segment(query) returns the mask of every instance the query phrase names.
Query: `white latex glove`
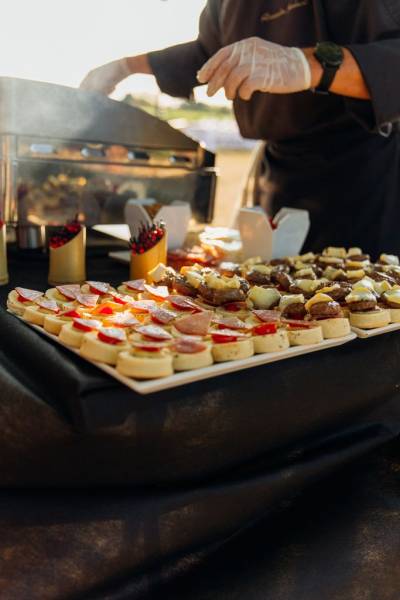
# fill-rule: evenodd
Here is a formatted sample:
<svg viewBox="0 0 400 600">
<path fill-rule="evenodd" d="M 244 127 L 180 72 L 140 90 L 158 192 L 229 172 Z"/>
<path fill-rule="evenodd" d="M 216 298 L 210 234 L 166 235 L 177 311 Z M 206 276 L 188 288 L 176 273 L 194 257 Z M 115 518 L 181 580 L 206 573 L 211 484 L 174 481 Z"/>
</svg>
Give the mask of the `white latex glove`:
<svg viewBox="0 0 400 600">
<path fill-rule="evenodd" d="M 305 56 L 299 48 L 291 48 L 275 44 L 257 37 L 252 37 L 233 44 L 218 51 L 202 68 L 198 74 L 198 82 L 203 83 L 208 83 L 208 95 L 213 96 L 220 88 L 224 87 L 227 98 L 232 100 L 237 96 L 245 100 L 249 100 L 255 91 L 267 92 L 277 94 L 285 94 L 303 91 L 311 88 L 311 69 Z"/>
<path fill-rule="evenodd" d="M 126 57 L 118 60 L 111 62 L 94 69 L 89 72 L 81 83 L 79 88 L 91 91 L 96 91 L 108 95 L 112 93 L 117 85 L 131 74 L 127 62 Z"/>
</svg>

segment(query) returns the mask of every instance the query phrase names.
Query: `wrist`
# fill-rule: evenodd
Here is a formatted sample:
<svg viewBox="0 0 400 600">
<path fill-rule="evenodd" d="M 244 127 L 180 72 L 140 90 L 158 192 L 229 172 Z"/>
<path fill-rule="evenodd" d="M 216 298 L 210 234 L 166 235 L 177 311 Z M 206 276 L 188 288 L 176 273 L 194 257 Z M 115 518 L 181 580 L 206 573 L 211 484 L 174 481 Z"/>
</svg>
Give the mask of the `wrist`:
<svg viewBox="0 0 400 600">
<path fill-rule="evenodd" d="M 314 54 L 315 48 L 307 48 L 305 49 L 301 49 L 306 58 L 310 68 L 311 76 L 311 82 L 310 89 L 313 89 L 317 87 L 321 81 L 323 73 L 323 69 L 322 66 L 315 56 Z"/>
<path fill-rule="evenodd" d="M 140 74 L 152 74 L 152 70 L 149 62 L 147 53 L 141 55 L 137 55 L 125 58 L 125 60 L 130 73 L 131 74 L 139 73 Z"/>
</svg>

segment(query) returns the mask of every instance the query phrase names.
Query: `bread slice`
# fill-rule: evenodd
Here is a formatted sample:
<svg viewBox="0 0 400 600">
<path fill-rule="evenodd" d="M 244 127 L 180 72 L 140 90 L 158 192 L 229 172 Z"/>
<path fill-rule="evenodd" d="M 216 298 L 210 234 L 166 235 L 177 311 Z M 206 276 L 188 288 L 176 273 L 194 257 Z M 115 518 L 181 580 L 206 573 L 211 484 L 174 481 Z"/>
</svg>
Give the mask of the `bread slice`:
<svg viewBox="0 0 400 600">
<path fill-rule="evenodd" d="M 319 320 L 319 324 L 322 329 L 324 339 L 332 339 L 344 337 L 351 333 L 351 329 L 349 319 L 345 318 L 332 318 L 330 319 Z"/>
<path fill-rule="evenodd" d="M 355 327 L 363 329 L 372 329 L 387 326 L 390 322 L 391 315 L 389 309 L 380 309 L 380 308 L 373 311 L 363 312 L 356 312 L 350 313 L 350 324 Z"/>
<path fill-rule="evenodd" d="M 172 354 L 164 352 L 156 353 L 153 357 L 142 356 L 138 356 L 127 351 L 124 351 L 119 354 L 116 367 L 117 371 L 122 375 L 137 379 L 154 379 L 167 377 L 173 374 L 173 363 Z"/>
<path fill-rule="evenodd" d="M 290 345 L 288 334 L 285 329 L 280 329 L 275 333 L 266 335 L 256 336 L 253 337 L 254 350 L 256 354 L 279 352 L 288 349 Z"/>
</svg>

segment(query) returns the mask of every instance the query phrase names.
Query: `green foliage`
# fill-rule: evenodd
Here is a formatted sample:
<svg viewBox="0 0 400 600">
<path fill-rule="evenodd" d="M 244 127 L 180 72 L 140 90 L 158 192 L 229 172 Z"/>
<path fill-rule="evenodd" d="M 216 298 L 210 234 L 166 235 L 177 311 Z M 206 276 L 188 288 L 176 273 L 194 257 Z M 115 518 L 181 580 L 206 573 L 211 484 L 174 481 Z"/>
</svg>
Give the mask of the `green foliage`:
<svg viewBox="0 0 400 600">
<path fill-rule="evenodd" d="M 164 120 L 183 119 L 190 121 L 197 121 L 203 119 L 232 119 L 232 112 L 230 107 L 218 106 L 211 106 L 204 103 L 197 103 L 189 101 L 182 101 L 179 106 L 157 106 L 156 102 L 152 102 L 149 98 L 142 96 L 137 96 L 127 95 L 122 101 L 141 109 Z"/>
</svg>

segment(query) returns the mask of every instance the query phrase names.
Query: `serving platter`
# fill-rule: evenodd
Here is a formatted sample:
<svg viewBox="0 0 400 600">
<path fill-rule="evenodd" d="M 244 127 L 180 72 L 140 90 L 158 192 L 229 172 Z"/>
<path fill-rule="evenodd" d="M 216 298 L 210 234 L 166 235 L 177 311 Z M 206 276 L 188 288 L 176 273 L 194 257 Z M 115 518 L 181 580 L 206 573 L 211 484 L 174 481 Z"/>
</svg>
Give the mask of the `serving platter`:
<svg viewBox="0 0 400 600">
<path fill-rule="evenodd" d="M 386 326 L 368 330 L 352 326 L 351 329 L 358 337 L 362 339 L 366 339 L 389 333 L 400 330 L 400 323 L 393 323 Z"/>
<path fill-rule="evenodd" d="M 89 360 L 81 356 L 79 351 L 62 343 L 58 337 L 49 333 L 39 326 L 24 321 L 21 317 L 14 315 L 27 326 L 32 328 L 45 337 L 62 346 L 103 371 L 134 391 L 143 395 L 158 392 L 203 380 L 275 362 L 340 346 L 356 339 L 356 334 L 352 333 L 342 338 L 331 340 L 325 340 L 316 345 L 292 347 L 284 351 L 268 354 L 259 354 L 247 359 L 215 364 L 209 367 L 179 373 L 160 379 L 142 381 L 129 378 L 118 373 L 115 368 L 105 364 Z"/>
</svg>

